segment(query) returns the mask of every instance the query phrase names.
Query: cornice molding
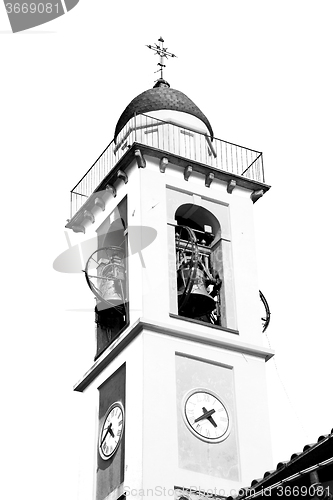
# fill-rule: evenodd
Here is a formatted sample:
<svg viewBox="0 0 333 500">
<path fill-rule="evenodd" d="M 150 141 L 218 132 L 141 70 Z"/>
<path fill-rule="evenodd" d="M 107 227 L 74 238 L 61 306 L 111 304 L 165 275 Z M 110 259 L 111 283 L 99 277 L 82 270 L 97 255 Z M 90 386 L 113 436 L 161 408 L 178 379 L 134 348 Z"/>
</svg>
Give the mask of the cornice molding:
<svg viewBox="0 0 333 500">
<path fill-rule="evenodd" d="M 133 325 L 129 325 L 120 335 L 102 354 L 85 374 L 81 380 L 74 386 L 74 391 L 83 392 L 94 380 L 123 350 L 137 336 L 145 331 L 198 343 L 209 346 L 249 355 L 268 361 L 274 354 L 273 350 L 245 343 L 241 341 L 236 337 L 229 339 L 223 337 L 219 337 L 215 330 L 210 330 L 209 327 L 202 326 L 202 331 L 198 332 L 179 324 L 172 325 L 164 323 L 150 321 L 140 317 Z"/>
</svg>

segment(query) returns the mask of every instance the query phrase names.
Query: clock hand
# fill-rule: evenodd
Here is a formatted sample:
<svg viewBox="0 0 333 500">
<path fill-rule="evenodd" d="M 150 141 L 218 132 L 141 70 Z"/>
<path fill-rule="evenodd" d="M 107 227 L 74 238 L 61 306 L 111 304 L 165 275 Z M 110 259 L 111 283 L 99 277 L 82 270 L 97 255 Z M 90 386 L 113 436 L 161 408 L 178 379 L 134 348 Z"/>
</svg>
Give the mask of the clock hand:
<svg viewBox="0 0 333 500">
<path fill-rule="evenodd" d="M 110 423 L 108 427 L 100 444 L 100 446 L 101 448 L 106 438 L 108 433 L 110 432 L 110 433 L 113 438 L 115 437 L 113 432 L 112 429 L 112 423 Z"/>
<path fill-rule="evenodd" d="M 208 420 L 216 429 L 217 425 L 212 416 L 208 416 L 210 417 L 207 417 Z"/>
<path fill-rule="evenodd" d="M 211 417 L 212 414 L 215 413 L 215 409 L 214 409 L 207 411 L 205 407 L 202 408 L 203 413 L 204 414 L 200 416 L 194 421 L 195 423 L 199 421 L 207 418 L 207 419 L 211 418 L 212 421 L 213 419 Z M 213 422 L 215 423 L 214 420 Z"/>
</svg>

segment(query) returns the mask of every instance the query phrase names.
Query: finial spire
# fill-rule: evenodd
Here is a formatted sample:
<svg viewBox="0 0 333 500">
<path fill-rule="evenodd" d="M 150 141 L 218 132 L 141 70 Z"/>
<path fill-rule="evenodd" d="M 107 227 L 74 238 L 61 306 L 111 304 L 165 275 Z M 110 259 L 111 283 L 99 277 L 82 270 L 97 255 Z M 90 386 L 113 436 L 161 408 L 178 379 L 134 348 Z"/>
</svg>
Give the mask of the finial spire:
<svg viewBox="0 0 333 500">
<path fill-rule="evenodd" d="M 164 40 L 161 36 L 158 40 L 159 44 L 154 43 L 154 46 L 150 45 L 147 45 L 147 47 L 153 50 L 154 50 L 155 54 L 159 55 L 160 57 L 160 62 L 156 64 L 160 67 L 159 68 L 156 72 L 160 72 L 160 79 L 164 80 L 163 79 L 163 68 L 165 68 L 166 67 L 163 60 L 164 58 L 173 57 L 177 57 L 176 55 L 172 53 L 167 51 L 167 49 L 163 47 Z"/>
</svg>

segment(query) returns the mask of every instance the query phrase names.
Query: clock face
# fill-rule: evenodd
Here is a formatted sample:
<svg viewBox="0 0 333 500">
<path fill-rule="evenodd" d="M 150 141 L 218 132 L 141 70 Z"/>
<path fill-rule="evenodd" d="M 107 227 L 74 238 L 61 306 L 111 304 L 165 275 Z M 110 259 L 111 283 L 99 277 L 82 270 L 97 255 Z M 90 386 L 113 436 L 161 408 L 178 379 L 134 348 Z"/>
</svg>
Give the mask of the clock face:
<svg viewBox="0 0 333 500">
<path fill-rule="evenodd" d="M 209 390 L 200 388 L 192 390 L 185 395 L 183 402 L 183 416 L 185 423 L 190 431 L 198 438 L 209 443 L 217 443 L 222 441 L 227 438 L 230 432 L 230 418 L 227 410 L 224 404 L 218 395 Z"/>
<path fill-rule="evenodd" d="M 124 424 L 124 410 L 123 406 L 121 402 L 117 402 L 112 404 L 108 410 L 101 429 L 98 446 L 100 455 L 103 460 L 107 460 L 111 458 L 117 449 L 120 443 L 123 434 Z"/>
</svg>

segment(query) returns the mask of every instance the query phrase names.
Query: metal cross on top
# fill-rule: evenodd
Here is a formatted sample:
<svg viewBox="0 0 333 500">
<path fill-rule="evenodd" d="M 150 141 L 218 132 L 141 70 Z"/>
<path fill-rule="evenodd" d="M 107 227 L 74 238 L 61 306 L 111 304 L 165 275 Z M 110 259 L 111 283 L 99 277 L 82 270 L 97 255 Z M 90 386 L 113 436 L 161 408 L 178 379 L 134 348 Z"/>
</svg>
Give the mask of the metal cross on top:
<svg viewBox="0 0 333 500">
<path fill-rule="evenodd" d="M 160 78 L 163 79 L 163 68 L 166 68 L 165 64 L 163 64 L 163 60 L 164 58 L 173 57 L 177 57 L 176 55 L 172 53 L 167 51 L 167 49 L 163 47 L 164 40 L 161 36 L 158 40 L 159 44 L 158 46 L 155 42 L 154 46 L 150 45 L 146 46 L 154 51 L 156 55 L 157 53 L 160 57 L 160 62 L 156 64 L 161 67 L 156 71 L 156 72 L 160 71 L 161 75 Z"/>
</svg>

